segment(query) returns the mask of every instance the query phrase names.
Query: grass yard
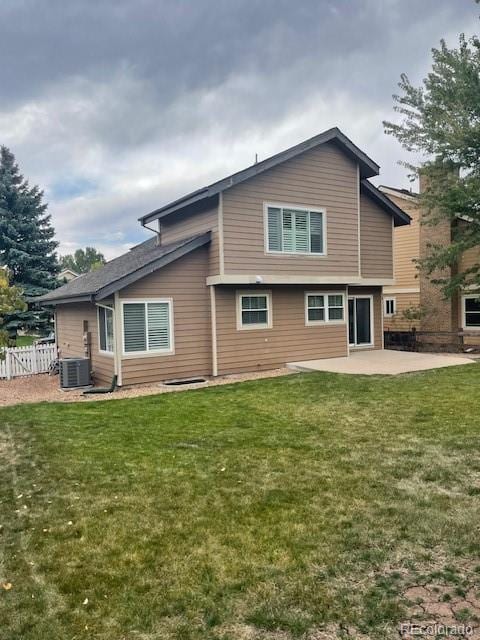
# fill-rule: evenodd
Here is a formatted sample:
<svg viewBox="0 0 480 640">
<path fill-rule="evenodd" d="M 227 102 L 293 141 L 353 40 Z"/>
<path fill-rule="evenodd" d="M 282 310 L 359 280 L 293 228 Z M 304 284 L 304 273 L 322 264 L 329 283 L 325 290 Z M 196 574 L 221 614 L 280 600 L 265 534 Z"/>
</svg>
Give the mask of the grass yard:
<svg viewBox="0 0 480 640">
<path fill-rule="evenodd" d="M 292 638 L 323 638 L 362 633 L 371 638 L 398 638 L 398 623 L 414 615 L 417 585 L 429 585 L 458 621 L 475 621 L 475 600 L 480 577 L 480 365 L 393 377 L 359 377 L 330 374 L 303 374 L 181 393 L 96 403 L 26 405 L 0 410 L 0 449 L 2 476 L 0 487 L 0 637 L 4 640 L 140 639 L 285 640 Z"/>
<path fill-rule="evenodd" d="M 17 335 L 15 345 L 18 347 L 30 346 L 33 345 L 34 341 L 38 339 L 40 337 L 37 335 Z"/>
</svg>

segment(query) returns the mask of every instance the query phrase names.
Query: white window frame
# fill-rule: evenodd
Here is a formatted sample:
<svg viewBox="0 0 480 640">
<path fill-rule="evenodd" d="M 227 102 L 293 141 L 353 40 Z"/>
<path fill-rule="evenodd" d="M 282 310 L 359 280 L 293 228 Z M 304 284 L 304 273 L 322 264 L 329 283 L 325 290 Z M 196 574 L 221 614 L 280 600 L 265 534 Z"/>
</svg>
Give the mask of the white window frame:
<svg viewBox="0 0 480 640">
<path fill-rule="evenodd" d="M 265 254 L 283 256 L 306 256 L 316 258 L 327 257 L 327 212 L 325 208 L 299 204 L 268 202 L 264 202 L 263 206 L 264 212 L 264 250 Z M 270 250 L 268 240 L 268 207 L 284 209 L 291 209 L 322 214 L 322 228 L 323 250 L 321 253 L 285 251 Z M 283 212 L 281 215 L 282 230 L 281 235 L 283 239 Z M 308 216 L 309 233 L 308 234 L 310 243 L 310 216 Z"/>
<path fill-rule="evenodd" d="M 396 297 L 392 296 L 388 296 L 384 297 L 384 316 L 387 317 L 392 317 L 396 315 Z M 393 302 L 393 312 L 391 313 L 387 312 L 387 302 Z"/>
<path fill-rule="evenodd" d="M 304 300 L 305 326 L 332 325 L 336 324 L 341 325 L 346 324 L 346 317 L 347 313 L 346 304 L 346 296 L 345 291 L 332 291 L 319 290 L 315 291 L 305 291 Z M 324 320 L 309 320 L 308 313 L 309 308 L 308 305 L 308 296 L 324 296 Z M 330 320 L 329 317 L 329 307 L 328 296 L 332 296 L 337 295 L 342 296 L 343 319 L 339 320 L 338 319 Z M 332 308 L 338 308 L 337 306 Z"/>
<path fill-rule="evenodd" d="M 347 300 L 354 300 L 354 304 L 356 305 L 356 298 L 365 299 L 369 299 L 370 309 L 370 337 L 371 339 L 369 343 L 362 343 L 358 344 L 355 342 L 350 344 L 349 333 L 349 329 L 347 324 L 347 337 L 349 344 L 349 348 L 353 350 L 362 349 L 368 349 L 375 346 L 375 336 L 374 332 L 375 328 L 375 319 L 374 315 L 375 311 L 374 304 L 374 296 L 370 294 L 355 294 L 351 295 L 348 295 Z M 357 330 L 355 325 L 354 332 L 357 338 Z M 349 313 L 348 306 L 348 301 L 347 304 L 347 314 Z"/>
<path fill-rule="evenodd" d="M 241 290 L 236 292 L 237 330 L 258 330 L 271 329 L 273 325 L 272 318 L 272 292 L 269 290 Z M 267 323 L 262 323 L 243 325 L 242 318 L 242 297 L 266 297 L 267 305 Z"/>
<path fill-rule="evenodd" d="M 115 311 L 113 307 L 107 305 L 96 303 L 97 309 L 97 322 L 98 344 L 98 348 L 99 354 L 110 357 L 114 357 L 115 349 Z M 101 349 L 100 323 L 100 308 L 102 308 L 112 312 L 113 320 L 113 347 L 112 351 L 108 351 Z M 105 334 L 106 336 L 107 328 L 105 323 Z"/>
<path fill-rule="evenodd" d="M 465 303 L 467 299 L 473 299 L 480 300 L 480 292 L 477 294 L 466 294 L 462 295 L 461 305 L 462 315 L 462 327 L 464 331 L 480 331 L 480 326 L 470 326 L 466 324 L 466 305 Z"/>
<path fill-rule="evenodd" d="M 172 355 L 175 353 L 174 340 L 174 321 L 173 298 L 168 297 L 164 298 L 130 298 L 121 300 L 121 309 L 122 359 L 131 359 L 141 357 L 158 357 L 168 355 Z M 169 337 L 170 349 L 166 349 L 148 350 L 148 312 L 145 313 L 147 344 L 147 350 L 141 351 L 125 351 L 124 311 L 124 306 L 132 303 L 136 304 L 161 303 L 167 303 L 169 306 Z"/>
</svg>

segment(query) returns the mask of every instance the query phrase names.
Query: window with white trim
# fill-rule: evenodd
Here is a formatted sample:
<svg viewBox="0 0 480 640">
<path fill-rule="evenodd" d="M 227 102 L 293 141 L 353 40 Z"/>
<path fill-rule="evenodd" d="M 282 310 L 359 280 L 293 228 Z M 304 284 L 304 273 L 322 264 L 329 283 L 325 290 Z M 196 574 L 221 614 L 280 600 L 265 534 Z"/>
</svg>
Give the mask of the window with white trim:
<svg viewBox="0 0 480 640">
<path fill-rule="evenodd" d="M 271 328 L 271 296 L 270 292 L 246 292 L 237 294 L 238 328 L 248 329 Z"/>
<path fill-rule="evenodd" d="M 122 303 L 123 311 L 122 317 L 123 323 L 123 348 L 125 354 L 162 353 L 171 353 L 173 349 L 172 326 L 172 302 L 167 300 L 153 301 L 135 301 Z"/>
<path fill-rule="evenodd" d="M 99 351 L 111 354 L 114 352 L 114 332 L 113 309 L 103 306 L 98 306 L 98 324 L 99 346 Z"/>
<path fill-rule="evenodd" d="M 464 324 L 464 328 L 469 328 L 480 329 L 480 295 L 473 295 L 469 296 L 463 296 L 463 306 Z"/>
<path fill-rule="evenodd" d="M 306 324 L 315 324 L 329 322 L 335 322 L 339 323 L 344 322 L 344 293 L 339 293 L 310 292 L 305 294 L 306 318 Z"/>
<path fill-rule="evenodd" d="M 384 298 L 384 315 L 387 316 L 394 316 L 396 312 L 396 298 L 392 298 L 391 297 L 387 298 Z"/>
<path fill-rule="evenodd" d="M 266 244 L 268 252 L 292 253 L 325 255 L 325 215 L 323 211 L 273 205 L 267 205 L 266 218 L 267 229 L 266 234 Z"/>
</svg>

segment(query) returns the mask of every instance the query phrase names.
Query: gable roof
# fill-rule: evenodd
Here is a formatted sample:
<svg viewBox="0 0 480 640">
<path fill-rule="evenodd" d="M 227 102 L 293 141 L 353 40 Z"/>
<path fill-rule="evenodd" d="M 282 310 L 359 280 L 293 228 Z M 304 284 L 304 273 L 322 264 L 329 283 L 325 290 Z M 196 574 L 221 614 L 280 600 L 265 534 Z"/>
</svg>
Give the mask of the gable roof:
<svg viewBox="0 0 480 640">
<path fill-rule="evenodd" d="M 361 150 L 344 134 L 338 128 L 334 127 L 275 155 L 213 183 L 190 193 L 139 218 L 140 222 L 145 225 L 154 220 L 159 219 L 188 206 L 215 196 L 227 189 L 276 166 L 305 152 L 328 142 L 332 142 L 341 148 L 345 153 L 359 164 L 361 180 L 379 174 L 379 166 Z"/>
<path fill-rule="evenodd" d="M 369 197 L 373 200 L 386 211 L 392 215 L 395 226 L 401 226 L 410 224 L 411 218 L 408 214 L 399 207 L 380 190 L 367 180 L 361 180 L 360 187 L 361 192 Z"/>
<path fill-rule="evenodd" d="M 156 236 L 133 248 L 126 253 L 108 262 L 100 269 L 84 274 L 64 285 L 34 300 L 46 304 L 60 304 L 66 302 L 76 302 L 100 300 L 104 299 L 113 293 L 177 259 L 210 241 L 210 232 L 194 236 L 166 245 L 158 245 Z"/>
<path fill-rule="evenodd" d="M 398 188 L 385 185 L 379 185 L 378 189 L 382 192 L 388 195 L 393 195 L 405 200 L 414 201 L 419 197 L 419 193 L 411 191 L 407 189 L 402 188 Z"/>
</svg>

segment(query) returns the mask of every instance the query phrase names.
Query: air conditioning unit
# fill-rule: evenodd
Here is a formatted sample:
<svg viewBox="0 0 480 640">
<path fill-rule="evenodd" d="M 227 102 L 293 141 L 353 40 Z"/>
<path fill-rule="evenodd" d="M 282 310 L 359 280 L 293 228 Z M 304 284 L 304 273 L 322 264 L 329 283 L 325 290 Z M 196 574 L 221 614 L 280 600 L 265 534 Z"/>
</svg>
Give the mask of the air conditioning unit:
<svg viewBox="0 0 480 640">
<path fill-rule="evenodd" d="M 60 387 L 63 389 L 87 386 L 91 384 L 90 367 L 90 358 L 64 358 L 59 360 Z"/>
</svg>

